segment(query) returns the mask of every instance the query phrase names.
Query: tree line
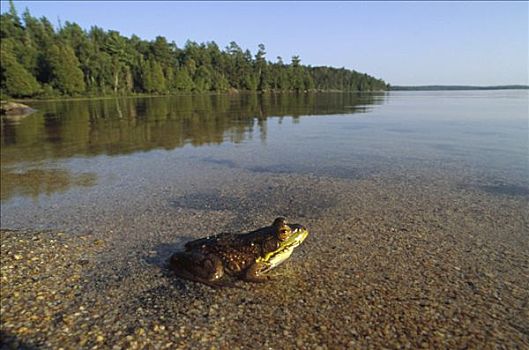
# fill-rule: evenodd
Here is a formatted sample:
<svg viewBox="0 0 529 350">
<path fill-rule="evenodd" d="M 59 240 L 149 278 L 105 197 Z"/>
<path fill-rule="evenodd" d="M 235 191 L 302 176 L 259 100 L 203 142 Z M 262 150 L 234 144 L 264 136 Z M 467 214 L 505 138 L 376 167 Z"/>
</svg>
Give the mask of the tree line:
<svg viewBox="0 0 529 350">
<path fill-rule="evenodd" d="M 276 91 L 312 91 L 316 90 L 363 91 L 387 90 L 388 86 L 384 81 L 352 70 L 329 67 L 314 67 L 302 65 L 299 56 L 293 56 L 288 64 L 279 56 L 274 63 L 267 59 L 264 45 L 260 44 L 256 53 L 252 55 L 249 49 L 244 50 L 233 41 L 223 50 L 215 42 L 197 43 L 189 40 L 182 49 L 162 36 L 151 41 L 143 40 L 134 34 L 129 38 L 113 30 L 106 31 L 96 26 L 84 31 L 77 23 L 66 22 L 56 30 L 47 17 L 34 18 L 27 8 L 20 17 L 11 1 L 9 10 L 0 15 L 1 64 L 0 75 L 0 85 L 2 96 L 29 97 L 123 95 L 144 93 L 153 94 L 163 94 L 183 92 Z"/>
</svg>

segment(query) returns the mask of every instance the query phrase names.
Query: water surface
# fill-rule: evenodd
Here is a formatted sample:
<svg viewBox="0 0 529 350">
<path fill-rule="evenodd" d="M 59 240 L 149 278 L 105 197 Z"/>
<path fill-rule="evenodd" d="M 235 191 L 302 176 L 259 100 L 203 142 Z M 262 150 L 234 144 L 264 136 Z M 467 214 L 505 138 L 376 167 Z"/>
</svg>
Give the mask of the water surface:
<svg viewBox="0 0 529 350">
<path fill-rule="evenodd" d="M 453 91 L 449 92 L 395 92 L 375 94 L 343 94 L 339 93 L 258 95 L 215 95 L 38 102 L 30 104 L 39 111 L 21 120 L 3 119 L 1 132 L 2 228 L 57 228 L 69 230 L 101 230 L 117 216 L 149 211 L 151 217 L 169 215 L 179 206 L 200 209 L 213 206 L 219 210 L 230 210 L 238 206 L 233 194 L 220 191 L 219 186 L 242 177 L 251 183 L 253 178 L 280 176 L 310 176 L 351 181 L 373 178 L 397 178 L 404 181 L 431 174 L 433 180 L 457 177 L 453 185 L 462 190 L 480 191 L 499 196 L 529 197 L 528 162 L 528 95 L 526 91 Z M 267 200 L 261 202 L 264 207 L 275 200 L 262 195 Z M 315 199 L 315 206 L 329 205 Z"/>
</svg>

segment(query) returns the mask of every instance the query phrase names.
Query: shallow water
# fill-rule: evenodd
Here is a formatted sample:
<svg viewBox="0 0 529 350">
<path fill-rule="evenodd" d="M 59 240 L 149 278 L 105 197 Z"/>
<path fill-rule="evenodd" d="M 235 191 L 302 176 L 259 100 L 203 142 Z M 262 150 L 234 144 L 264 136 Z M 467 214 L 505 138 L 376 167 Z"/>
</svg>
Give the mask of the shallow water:
<svg viewBox="0 0 529 350">
<path fill-rule="evenodd" d="M 252 177 L 277 175 L 306 176 L 354 180 L 401 177 L 402 182 L 425 174 L 426 169 L 443 178 L 462 174 L 457 186 L 500 196 L 529 197 L 528 138 L 528 91 L 453 91 L 447 92 L 395 92 L 376 94 L 342 94 L 197 96 L 109 99 L 81 101 L 35 102 L 30 105 L 39 111 L 21 120 L 2 119 L 1 145 L 2 205 L 1 226 L 5 228 L 50 228 L 66 230 L 105 230 L 107 223 L 118 215 L 149 211 L 152 217 L 168 215 L 178 206 L 200 210 L 212 205 L 218 210 L 240 210 L 229 189 L 218 193 L 219 186 L 241 178 L 251 182 Z M 266 198 L 270 203 L 259 201 L 263 206 L 271 205 L 275 198 Z M 327 204 L 314 199 L 315 206 Z M 253 193 L 254 198 L 266 194 Z"/>
</svg>

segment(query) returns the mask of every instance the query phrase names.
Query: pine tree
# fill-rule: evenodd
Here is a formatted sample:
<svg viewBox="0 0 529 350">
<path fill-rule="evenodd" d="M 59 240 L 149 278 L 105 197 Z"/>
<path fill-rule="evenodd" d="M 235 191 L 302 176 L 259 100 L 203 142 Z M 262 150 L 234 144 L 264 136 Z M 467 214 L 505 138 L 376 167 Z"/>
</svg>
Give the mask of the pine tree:
<svg viewBox="0 0 529 350">
<path fill-rule="evenodd" d="M 195 90 L 198 92 L 205 92 L 210 91 L 212 83 L 211 80 L 211 72 L 204 66 L 200 66 L 196 71 L 194 81 Z"/>
<path fill-rule="evenodd" d="M 299 56 L 293 56 L 291 65 L 289 69 L 291 85 L 291 88 L 298 92 L 303 90 L 305 89 L 304 80 L 304 76 L 302 68 L 300 65 L 300 60 Z"/>
<path fill-rule="evenodd" d="M 165 77 L 164 76 L 162 67 L 160 63 L 156 61 L 152 60 L 151 60 L 150 64 L 151 66 L 152 92 L 161 93 L 165 93 L 166 91 Z"/>
<path fill-rule="evenodd" d="M 255 56 L 255 61 L 256 71 L 258 83 L 257 89 L 261 91 L 266 91 L 269 87 L 269 77 L 268 66 L 265 57 L 266 53 L 265 51 L 265 47 L 263 44 L 259 44 L 259 49 Z"/>
<path fill-rule="evenodd" d="M 54 45 L 48 50 L 47 59 L 47 66 L 50 70 L 50 84 L 56 89 L 62 93 L 68 95 L 79 94 L 85 90 L 85 86 L 83 77 L 83 73 L 79 67 L 79 62 L 71 47 L 60 44 Z"/>
<path fill-rule="evenodd" d="M 22 65 L 18 63 L 12 51 L 12 43 L 9 42 L 10 39 L 4 39 L 2 42 L 2 50 L 0 50 L 0 87 L 2 91 L 2 95 L 6 94 L 6 95 L 14 97 L 30 97 L 39 93 L 41 89 L 39 84 L 32 74 L 25 69 Z"/>
<path fill-rule="evenodd" d="M 175 84 L 176 88 L 178 91 L 187 92 L 191 91 L 194 87 L 193 81 L 190 76 L 186 68 L 182 68 L 178 69 L 175 75 Z"/>
<path fill-rule="evenodd" d="M 228 81 L 226 77 L 221 73 L 217 72 L 219 71 L 214 71 L 212 75 L 212 90 L 219 92 L 223 92 L 228 91 L 230 86 Z"/>
</svg>

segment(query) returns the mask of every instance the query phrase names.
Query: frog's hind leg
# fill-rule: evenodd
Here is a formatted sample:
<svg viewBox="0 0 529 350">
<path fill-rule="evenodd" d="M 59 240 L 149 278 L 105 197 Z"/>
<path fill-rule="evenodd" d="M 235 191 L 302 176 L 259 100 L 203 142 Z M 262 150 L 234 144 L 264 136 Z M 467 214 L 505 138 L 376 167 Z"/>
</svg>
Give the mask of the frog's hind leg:
<svg viewBox="0 0 529 350">
<path fill-rule="evenodd" d="M 199 253 L 180 252 L 173 254 L 170 259 L 170 267 L 178 277 L 193 281 L 198 282 L 214 287 L 218 287 L 229 286 L 221 280 L 224 275 L 224 271 L 222 263 L 218 257 L 214 256 L 206 256 Z"/>
<path fill-rule="evenodd" d="M 202 283 L 211 287 L 218 288 L 228 286 L 227 284 L 222 281 L 205 279 L 196 275 L 193 274 L 186 270 L 174 270 L 175 273 L 178 277 L 192 281 Z"/>
</svg>

